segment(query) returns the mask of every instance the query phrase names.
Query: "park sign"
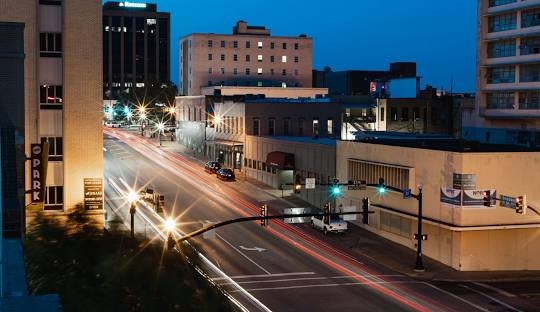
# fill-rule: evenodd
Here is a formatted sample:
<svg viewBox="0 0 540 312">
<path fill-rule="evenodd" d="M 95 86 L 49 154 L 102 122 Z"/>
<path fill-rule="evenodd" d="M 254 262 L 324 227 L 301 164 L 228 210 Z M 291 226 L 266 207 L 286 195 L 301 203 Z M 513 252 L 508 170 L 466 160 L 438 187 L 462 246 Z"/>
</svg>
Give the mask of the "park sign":
<svg viewBox="0 0 540 312">
<path fill-rule="evenodd" d="M 475 190 L 476 188 L 476 175 L 474 174 L 464 174 L 454 173 L 453 176 L 453 189 L 462 190 Z"/>
<path fill-rule="evenodd" d="M 30 159 L 31 163 L 31 191 L 30 191 L 32 203 L 44 203 L 45 186 L 47 170 L 48 152 L 48 143 L 45 142 L 40 144 L 31 144 L 31 155 Z"/>
<path fill-rule="evenodd" d="M 103 210 L 103 184 L 101 178 L 84 178 L 84 204 L 85 210 Z"/>
<path fill-rule="evenodd" d="M 315 189 L 316 181 L 316 179 L 314 178 L 306 178 L 305 181 L 305 188 L 308 189 Z"/>
</svg>

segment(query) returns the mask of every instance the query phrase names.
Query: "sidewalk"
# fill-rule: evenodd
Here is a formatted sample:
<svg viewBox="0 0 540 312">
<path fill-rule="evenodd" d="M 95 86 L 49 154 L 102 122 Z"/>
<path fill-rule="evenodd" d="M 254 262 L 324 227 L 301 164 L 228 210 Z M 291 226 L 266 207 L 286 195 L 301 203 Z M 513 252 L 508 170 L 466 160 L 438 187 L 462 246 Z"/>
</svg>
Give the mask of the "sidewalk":
<svg viewBox="0 0 540 312">
<path fill-rule="evenodd" d="M 382 266 L 393 271 L 401 273 L 420 280 L 445 281 L 458 281 L 462 282 L 473 281 L 479 282 L 510 281 L 540 281 L 540 271 L 496 271 L 466 272 L 458 271 L 437 261 L 424 256 L 423 260 L 426 271 L 421 273 L 415 272 L 413 268 L 416 257 L 416 251 L 379 236 L 354 224 L 349 223 L 349 231 L 344 235 L 333 235 L 325 236 L 307 225 L 298 225 L 305 231 L 357 258 L 363 262 L 371 262 L 376 266 Z M 231 187 L 257 201 L 267 203 L 271 209 L 276 210 L 292 207 L 315 207 L 293 195 L 291 191 L 285 191 L 282 198 L 282 191 L 274 189 L 254 179 L 247 177 L 242 173 L 237 173 L 237 183 L 230 183 Z M 194 162 L 203 165 L 204 161 L 187 154 L 184 147 L 171 141 L 162 141 L 162 148 L 169 151 L 180 154 Z M 157 140 L 149 139 L 157 145 Z"/>
</svg>

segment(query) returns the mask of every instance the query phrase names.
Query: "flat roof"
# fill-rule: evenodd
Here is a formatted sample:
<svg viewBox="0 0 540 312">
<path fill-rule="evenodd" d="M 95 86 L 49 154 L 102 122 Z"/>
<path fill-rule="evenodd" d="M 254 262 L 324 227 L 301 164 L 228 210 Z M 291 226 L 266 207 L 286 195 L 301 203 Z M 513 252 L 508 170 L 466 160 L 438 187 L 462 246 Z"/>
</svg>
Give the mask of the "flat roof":
<svg viewBox="0 0 540 312">
<path fill-rule="evenodd" d="M 293 36 L 282 36 L 259 34 L 230 34 L 210 33 L 190 33 L 190 34 L 180 37 L 180 41 L 190 37 L 195 36 L 220 36 L 245 38 L 246 37 L 268 38 L 285 39 L 289 39 L 308 40 L 312 40 L 312 37 L 308 36 L 299 36 L 301 35 Z"/>
<path fill-rule="evenodd" d="M 264 138 L 276 140 L 294 142 L 298 143 L 315 144 L 328 146 L 333 147 L 337 146 L 336 145 L 336 141 L 338 140 L 327 138 L 317 138 L 317 139 L 310 137 L 288 136 L 261 136 Z"/>
</svg>

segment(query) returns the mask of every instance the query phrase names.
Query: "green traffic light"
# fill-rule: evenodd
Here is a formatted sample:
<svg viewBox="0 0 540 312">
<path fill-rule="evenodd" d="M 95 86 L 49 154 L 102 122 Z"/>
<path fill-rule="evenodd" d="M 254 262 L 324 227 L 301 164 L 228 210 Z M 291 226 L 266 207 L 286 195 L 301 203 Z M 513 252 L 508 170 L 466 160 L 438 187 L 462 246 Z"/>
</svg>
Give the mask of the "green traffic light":
<svg viewBox="0 0 540 312">
<path fill-rule="evenodd" d="M 379 188 L 378 186 L 378 192 L 381 196 L 382 195 L 386 192 L 386 188 L 384 186 L 380 186 Z"/>
<path fill-rule="evenodd" d="M 339 195 L 341 192 L 340 188 L 337 186 L 336 186 L 332 188 L 332 193 L 335 195 Z"/>
</svg>

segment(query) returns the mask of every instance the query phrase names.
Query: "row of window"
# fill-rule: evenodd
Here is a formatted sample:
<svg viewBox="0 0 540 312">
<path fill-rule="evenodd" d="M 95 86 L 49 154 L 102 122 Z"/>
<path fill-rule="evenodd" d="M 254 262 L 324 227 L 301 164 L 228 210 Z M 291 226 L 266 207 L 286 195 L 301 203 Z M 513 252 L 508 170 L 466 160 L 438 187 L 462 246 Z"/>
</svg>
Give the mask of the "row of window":
<svg viewBox="0 0 540 312">
<path fill-rule="evenodd" d="M 510 39 L 508 40 L 503 40 L 491 42 L 488 43 L 487 49 L 488 58 L 495 58 L 517 56 L 517 45 L 515 39 Z M 519 47 L 520 55 L 540 54 L 540 37 L 536 36 L 537 37 L 526 37 L 522 38 Z"/>
<path fill-rule="evenodd" d="M 512 3 L 515 3 L 519 0 L 489 0 L 489 7 L 492 7 L 504 5 Z"/>
<path fill-rule="evenodd" d="M 226 48 L 227 44 L 228 43 L 224 40 L 220 40 L 220 47 L 222 48 Z M 207 45 L 210 49 L 211 48 L 215 45 L 213 40 L 209 40 L 207 41 Z M 251 41 L 245 41 L 244 43 L 244 47 L 248 49 L 251 48 Z M 232 43 L 232 47 L 236 49 L 240 46 L 238 41 L 233 41 Z M 258 41 L 257 44 L 257 48 L 262 49 L 264 46 L 264 42 L 262 41 Z M 287 50 L 288 46 L 288 43 L 284 42 L 280 44 L 283 50 Z M 276 45 L 275 42 L 270 42 L 270 49 L 275 49 Z M 298 50 L 299 48 L 299 43 L 295 43 L 293 44 L 294 50 Z"/>
<path fill-rule="evenodd" d="M 61 57 L 62 49 L 62 33 L 40 33 L 40 41 L 39 39 L 40 47 L 40 56 L 45 57 Z"/>
<path fill-rule="evenodd" d="M 41 139 L 41 143 L 48 143 L 49 147 L 49 154 L 48 152 L 49 157 L 48 160 L 51 161 L 62 161 L 63 155 L 63 138 L 61 137 L 42 137 Z"/>
<path fill-rule="evenodd" d="M 246 158 L 244 158 L 244 167 L 245 167 L 256 170 L 264 171 L 268 173 L 276 174 L 278 170 L 274 167 L 269 166 L 264 162 L 259 161 Z"/>
<path fill-rule="evenodd" d="M 412 116 L 411 116 L 410 111 L 408 107 L 402 107 L 401 110 L 401 114 L 399 117 L 398 113 L 398 109 L 395 107 L 391 107 L 390 110 L 390 120 L 395 122 L 396 121 L 408 121 L 412 117 L 413 118 L 411 119 L 416 121 L 420 119 L 421 115 L 420 114 L 420 110 L 417 106 L 411 110 L 412 114 Z M 384 112 L 381 107 L 381 114 L 384 114 Z M 384 121 L 384 118 L 381 118 L 381 121 Z"/>
<path fill-rule="evenodd" d="M 290 118 L 284 118 L 282 121 L 282 131 L 281 135 L 286 136 L 292 135 L 292 123 Z M 267 119 L 268 132 L 264 135 L 274 136 L 277 135 L 276 126 L 276 119 L 271 117 Z M 261 134 L 261 118 L 254 118 L 252 123 L 253 135 L 260 136 Z M 334 128 L 335 126 L 332 118 L 328 118 L 326 121 L 326 135 L 331 136 L 336 132 Z M 305 118 L 298 118 L 296 123 L 297 129 L 296 136 L 304 136 L 304 126 Z M 312 121 L 312 135 L 317 137 L 320 133 L 320 124 L 318 118 L 314 118 Z"/>
<path fill-rule="evenodd" d="M 297 170 L 294 174 L 302 180 L 305 180 L 305 178 L 316 178 L 316 185 L 327 184 L 331 184 L 333 177 L 327 176 L 326 175 L 308 171 L 304 170 Z M 247 158 L 244 158 L 244 167 L 256 170 L 263 171 L 268 173 L 277 174 L 277 170 L 275 167 L 267 165 L 265 162 Z"/>
<path fill-rule="evenodd" d="M 184 106 L 181 113 L 182 119 L 182 120 L 187 121 L 204 121 L 203 116 L 205 113 L 203 108 L 192 107 L 188 106 Z"/>
<path fill-rule="evenodd" d="M 258 56 L 257 54 L 257 61 L 262 63 L 264 59 L 263 55 L 259 54 Z M 286 55 L 282 55 L 284 56 L 281 56 L 281 62 L 286 64 L 288 59 Z M 247 54 L 246 56 L 245 54 L 245 61 L 250 63 L 251 59 L 251 55 Z M 222 61 L 226 61 L 226 54 L 220 54 L 220 60 Z M 295 63 L 299 63 L 299 57 L 295 55 L 293 59 Z M 209 61 L 213 60 L 213 55 L 214 54 L 210 53 L 208 55 L 208 59 Z M 233 57 L 233 61 L 238 61 L 238 54 L 234 54 Z M 275 56 L 271 55 L 273 56 L 270 56 L 270 62 L 273 63 L 275 62 Z"/>
<path fill-rule="evenodd" d="M 516 83 L 516 67 L 513 65 L 506 65 L 504 66 L 499 66 L 488 68 L 487 73 L 487 83 L 491 84 L 508 83 Z M 520 65 L 519 82 L 523 83 L 528 82 L 536 82 L 540 81 L 540 64 L 527 64 L 523 65 Z"/>
<path fill-rule="evenodd" d="M 498 32 L 502 31 L 513 30 L 517 28 L 517 22 L 518 18 L 517 16 L 518 12 L 512 12 L 503 14 L 491 16 L 488 19 L 488 32 Z M 540 8 L 534 8 L 530 9 L 521 11 L 521 28 L 525 28 L 532 27 L 540 25 Z"/>
<path fill-rule="evenodd" d="M 245 68 L 245 75 L 251 75 L 251 68 Z M 257 75 L 263 75 L 263 68 L 257 68 Z M 223 75 L 227 73 L 224 67 L 220 68 L 220 69 L 219 73 Z M 238 68 L 233 68 L 232 74 L 234 75 L 238 75 L 239 71 L 238 72 Z M 281 72 L 282 76 L 287 76 L 287 70 L 283 68 Z M 214 72 L 213 68 L 209 66 L 208 70 L 208 74 L 213 74 Z M 272 69 L 270 69 L 270 75 L 275 75 L 275 71 L 272 67 Z M 297 76 L 299 75 L 299 71 L 300 70 L 296 69 L 294 71 L 294 75 Z"/>
<path fill-rule="evenodd" d="M 239 86 L 252 86 L 263 87 L 264 85 L 263 81 L 234 81 L 230 82 L 227 83 L 230 83 L 226 85 Z M 223 86 L 227 84 L 224 80 L 215 82 L 211 80 L 210 79 L 207 83 L 208 88 L 209 87 L 214 86 Z M 281 82 L 281 87 L 286 89 L 289 85 L 285 82 Z M 294 82 L 290 85 L 295 87 L 299 87 L 301 85 L 297 82 Z M 191 89 L 191 81 L 189 81 L 189 86 Z"/>
<path fill-rule="evenodd" d="M 515 109 L 515 100 L 516 92 L 493 92 L 487 94 L 486 98 L 487 102 L 487 109 Z M 540 109 L 540 90 L 533 91 L 519 91 L 519 109 Z"/>
<path fill-rule="evenodd" d="M 223 116 L 225 117 L 221 117 L 221 120 L 215 124 L 215 131 L 219 133 L 234 134 L 235 134 L 239 135 L 244 134 L 244 122 L 242 117 L 234 116 Z"/>
</svg>

